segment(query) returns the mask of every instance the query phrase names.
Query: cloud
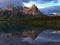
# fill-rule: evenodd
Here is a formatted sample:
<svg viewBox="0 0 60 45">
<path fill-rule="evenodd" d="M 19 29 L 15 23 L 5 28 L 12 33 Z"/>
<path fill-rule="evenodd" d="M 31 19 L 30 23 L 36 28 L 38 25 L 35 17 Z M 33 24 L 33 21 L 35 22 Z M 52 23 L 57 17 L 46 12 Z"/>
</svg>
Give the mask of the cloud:
<svg viewBox="0 0 60 45">
<path fill-rule="evenodd" d="M 57 3 L 59 1 L 57 0 L 37 0 L 41 3 L 45 3 L 50 2 Z"/>
<path fill-rule="evenodd" d="M 44 1 L 54 1 L 52 0 L 41 0 Z"/>
<path fill-rule="evenodd" d="M 44 3 L 51 2 L 52 1 L 56 3 L 58 1 L 56 0 L 0 0 L 0 5 L 4 6 L 11 5 L 16 5 L 14 6 L 19 5 L 23 5 L 23 1 L 25 3 L 27 3 L 31 1 L 38 1 L 40 3 Z"/>
<path fill-rule="evenodd" d="M 5 7 L 11 5 L 17 6 L 18 5 L 22 6 L 23 5 L 23 1 L 21 0 L 0 0 L 0 8 L 3 7 Z"/>
<path fill-rule="evenodd" d="M 14 3 L 19 2 L 17 3 L 26 2 L 34 1 L 45 2 L 51 2 L 52 1 L 57 2 L 59 0 L 0 0 L 0 2 L 16 2 Z"/>
<path fill-rule="evenodd" d="M 59 1 L 57 0 L 28 0 L 31 1 L 37 1 L 41 3 L 45 3 L 49 2 L 53 1 L 51 2 L 57 3 Z"/>
</svg>

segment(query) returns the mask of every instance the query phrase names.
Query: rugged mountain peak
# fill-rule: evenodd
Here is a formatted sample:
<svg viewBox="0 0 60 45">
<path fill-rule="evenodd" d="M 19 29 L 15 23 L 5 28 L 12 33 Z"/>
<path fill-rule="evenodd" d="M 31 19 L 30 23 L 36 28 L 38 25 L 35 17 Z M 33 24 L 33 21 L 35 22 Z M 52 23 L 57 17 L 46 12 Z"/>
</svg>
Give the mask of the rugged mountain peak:
<svg viewBox="0 0 60 45">
<path fill-rule="evenodd" d="M 9 6 L 4 9 L 5 11 L 9 11 L 13 13 L 13 12 L 18 13 L 29 15 L 43 15 L 39 10 L 36 5 L 33 4 L 31 8 L 20 6 L 15 7 L 11 6 Z M 0 10 L 1 10 L 1 9 L 0 8 Z"/>
<path fill-rule="evenodd" d="M 38 10 L 37 6 L 33 4 L 30 9 L 33 10 L 38 11 Z"/>
<path fill-rule="evenodd" d="M 42 16 L 42 14 L 39 10 L 35 4 L 34 3 L 30 9 L 32 11 L 32 15 L 37 15 L 41 14 Z"/>
<path fill-rule="evenodd" d="M 42 16 L 42 14 L 39 10 L 36 5 L 33 4 L 31 7 L 32 8 L 25 8 L 23 9 L 23 13 L 27 14 L 28 15 L 37 15 L 41 14 Z"/>
<path fill-rule="evenodd" d="M 33 9 L 37 8 L 38 7 L 34 4 L 30 7 Z"/>
<path fill-rule="evenodd" d="M 13 11 L 14 7 L 12 6 L 8 6 L 4 9 L 8 11 Z"/>
</svg>

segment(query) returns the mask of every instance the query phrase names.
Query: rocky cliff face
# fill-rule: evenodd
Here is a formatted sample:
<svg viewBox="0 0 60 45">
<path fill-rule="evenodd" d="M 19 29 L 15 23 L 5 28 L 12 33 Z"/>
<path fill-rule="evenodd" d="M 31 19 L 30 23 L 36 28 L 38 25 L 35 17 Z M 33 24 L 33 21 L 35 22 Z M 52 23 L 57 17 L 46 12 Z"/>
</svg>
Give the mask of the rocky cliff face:
<svg viewBox="0 0 60 45">
<path fill-rule="evenodd" d="M 41 14 L 42 16 L 42 14 L 35 5 L 31 5 L 33 6 L 30 8 L 23 8 L 23 12 L 26 14 L 31 15 L 37 15 Z"/>
<path fill-rule="evenodd" d="M 35 5 L 31 5 L 33 6 L 29 8 L 28 7 L 18 6 L 15 7 L 11 6 L 6 7 L 3 11 L 5 11 L 6 13 L 6 11 L 18 13 L 18 12 L 22 14 L 31 15 L 43 15 L 38 9 Z M 2 11 L 0 8 L 0 13 Z"/>
</svg>

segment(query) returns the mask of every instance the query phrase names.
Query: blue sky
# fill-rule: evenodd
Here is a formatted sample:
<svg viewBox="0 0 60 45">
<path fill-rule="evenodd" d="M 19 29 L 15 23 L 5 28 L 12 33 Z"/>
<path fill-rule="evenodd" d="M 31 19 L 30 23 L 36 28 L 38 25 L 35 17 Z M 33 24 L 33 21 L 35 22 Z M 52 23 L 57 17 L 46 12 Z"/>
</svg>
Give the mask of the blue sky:
<svg viewBox="0 0 60 45">
<path fill-rule="evenodd" d="M 31 7 L 32 4 L 35 4 L 38 8 L 42 8 L 54 6 L 60 6 L 60 0 L 58 0 L 56 3 L 52 1 L 50 2 L 45 3 L 41 3 L 38 1 L 31 1 L 28 3 L 24 3 L 25 6 L 30 7 Z"/>
<path fill-rule="evenodd" d="M 24 5 L 28 7 L 31 7 L 32 4 L 35 4 L 38 8 L 42 8 L 54 6 L 59 6 L 60 4 L 60 0 L 0 0 L 0 7 L 3 7 L 7 5 L 12 5 L 13 3 L 16 7 L 16 5 L 22 5 L 20 6 Z"/>
</svg>

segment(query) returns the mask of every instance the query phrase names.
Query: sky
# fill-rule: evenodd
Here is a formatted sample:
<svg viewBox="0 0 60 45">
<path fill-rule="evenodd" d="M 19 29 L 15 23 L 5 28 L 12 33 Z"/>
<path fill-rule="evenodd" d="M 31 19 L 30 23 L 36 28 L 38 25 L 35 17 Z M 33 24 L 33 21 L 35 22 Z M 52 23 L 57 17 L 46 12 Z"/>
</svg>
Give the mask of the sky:
<svg viewBox="0 0 60 45">
<path fill-rule="evenodd" d="M 34 4 L 39 8 L 44 8 L 54 6 L 59 6 L 60 4 L 60 0 L 0 0 L 0 7 L 3 7 L 11 5 L 17 6 L 18 5 L 23 6 L 30 7 Z"/>
<path fill-rule="evenodd" d="M 38 1 L 31 1 L 28 3 L 24 3 L 25 6 L 29 7 L 33 6 L 31 5 L 34 4 L 39 8 L 44 8 L 54 6 L 59 6 L 60 4 L 60 0 L 54 0 L 50 1 L 46 2 L 48 1 L 45 2 L 41 2 L 41 3 Z"/>
</svg>

